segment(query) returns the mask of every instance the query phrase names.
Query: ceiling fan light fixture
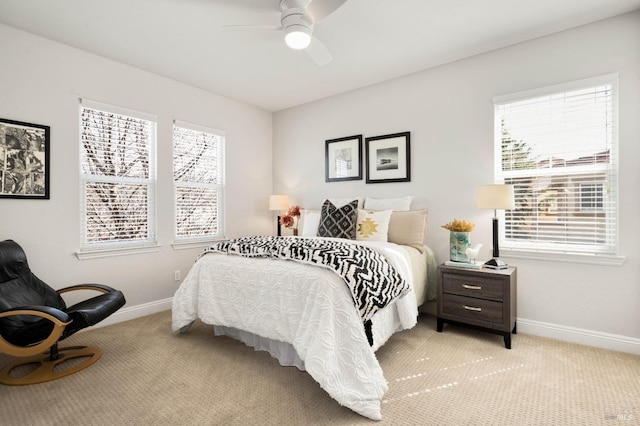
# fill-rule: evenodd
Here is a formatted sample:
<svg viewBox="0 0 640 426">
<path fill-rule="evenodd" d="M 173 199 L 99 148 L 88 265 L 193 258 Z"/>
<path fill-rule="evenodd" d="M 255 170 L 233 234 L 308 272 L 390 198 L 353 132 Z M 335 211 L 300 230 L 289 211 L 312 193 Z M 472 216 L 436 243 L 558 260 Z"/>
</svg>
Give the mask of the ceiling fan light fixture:
<svg viewBox="0 0 640 426">
<path fill-rule="evenodd" d="M 306 14 L 305 10 L 301 8 L 290 8 L 282 11 L 281 22 L 284 34 L 286 44 L 291 48 L 297 50 L 301 50 L 306 48 L 310 45 L 313 26 L 313 22 L 310 17 Z"/>
<path fill-rule="evenodd" d="M 304 49 L 308 47 L 311 41 L 311 31 L 308 27 L 301 25 L 293 25 L 286 28 L 284 32 L 285 32 L 285 41 L 287 45 L 291 48 L 296 50 L 300 50 Z"/>
</svg>

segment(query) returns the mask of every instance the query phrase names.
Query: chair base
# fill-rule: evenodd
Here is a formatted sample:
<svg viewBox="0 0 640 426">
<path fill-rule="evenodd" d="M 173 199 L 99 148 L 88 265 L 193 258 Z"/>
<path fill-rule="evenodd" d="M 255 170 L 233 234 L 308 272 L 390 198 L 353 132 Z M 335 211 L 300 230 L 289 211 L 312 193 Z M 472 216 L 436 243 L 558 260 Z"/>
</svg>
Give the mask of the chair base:
<svg viewBox="0 0 640 426">
<path fill-rule="evenodd" d="M 0 384 L 16 386 L 41 383 L 61 378 L 73 374 L 86 368 L 98 361 L 102 354 L 102 350 L 98 347 L 78 346 L 72 346 L 59 349 L 59 358 L 54 360 L 49 359 L 49 352 L 21 359 L 19 361 L 6 367 L 0 371 Z M 10 377 L 11 372 L 17 368 L 29 364 L 40 364 L 36 369 L 21 377 Z M 82 357 L 88 358 L 81 362 L 76 361 L 76 364 L 72 367 L 58 371 L 53 370 L 60 364 L 73 359 Z"/>
</svg>

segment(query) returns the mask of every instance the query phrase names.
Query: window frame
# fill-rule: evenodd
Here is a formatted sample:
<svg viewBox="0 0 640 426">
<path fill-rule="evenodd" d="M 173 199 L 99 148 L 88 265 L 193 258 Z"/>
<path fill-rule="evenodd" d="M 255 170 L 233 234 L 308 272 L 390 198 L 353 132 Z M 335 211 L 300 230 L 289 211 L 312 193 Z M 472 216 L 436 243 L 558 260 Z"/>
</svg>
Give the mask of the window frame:
<svg viewBox="0 0 640 426">
<path fill-rule="evenodd" d="M 594 182 L 579 182 L 579 211 L 584 212 L 604 212 L 604 202 L 605 192 L 604 183 Z M 587 202 L 586 198 L 590 199 Z M 587 206 L 586 204 L 592 204 Z"/>
<path fill-rule="evenodd" d="M 174 241 L 172 245 L 174 249 L 191 248 L 196 247 L 205 246 L 212 242 L 226 239 L 225 212 L 226 180 L 225 171 L 226 161 L 225 157 L 226 135 L 224 131 L 209 127 L 174 119 L 172 127 L 172 162 L 171 175 L 173 190 L 173 204 L 174 208 L 173 227 L 173 231 Z M 176 128 L 180 128 L 200 133 L 204 133 L 221 139 L 217 149 L 217 158 L 220 160 L 217 166 L 218 173 L 216 179 L 218 183 L 207 183 L 195 181 L 176 181 L 174 176 L 175 170 L 175 149 L 174 145 L 175 141 Z M 218 232 L 215 234 L 201 234 L 193 236 L 178 236 L 178 187 L 193 187 L 214 189 L 217 193 L 217 224 Z"/>
<path fill-rule="evenodd" d="M 143 252 L 158 251 L 157 230 L 157 160 L 156 156 L 158 119 L 156 115 L 85 99 L 80 99 L 79 110 L 79 145 L 80 209 L 80 249 L 76 254 L 79 259 L 95 258 L 128 254 L 134 252 Z M 105 175 L 83 174 L 83 133 L 84 129 L 82 118 L 84 109 L 89 109 L 146 121 L 150 124 L 149 139 L 146 144 L 148 159 L 148 178 L 141 178 L 121 177 Z M 146 223 L 147 233 L 146 238 L 133 240 L 120 240 L 92 243 L 87 242 L 87 184 L 92 182 L 101 183 L 125 183 L 146 186 Z"/>
<path fill-rule="evenodd" d="M 595 174 L 599 166 L 605 169 L 604 165 L 594 164 L 588 167 L 578 166 L 572 166 L 569 171 L 565 168 L 559 172 L 551 168 L 547 171 L 540 169 L 503 171 L 503 156 L 501 116 L 499 112 L 500 106 L 511 103 L 606 85 L 610 85 L 612 90 L 612 103 L 613 111 L 612 122 L 611 161 L 610 170 L 605 170 L 609 175 L 609 186 L 607 190 L 613 201 L 613 216 L 608 218 L 604 223 L 608 228 L 607 234 L 613 239 L 601 247 L 608 246 L 608 250 L 573 250 L 569 247 L 558 248 L 508 239 L 506 235 L 506 219 L 505 211 L 498 211 L 500 227 L 500 245 L 502 254 L 508 257 L 512 257 L 554 260 L 564 260 L 580 262 L 620 265 L 624 262 L 624 257 L 619 255 L 619 206 L 618 187 L 619 165 L 618 141 L 619 127 L 618 119 L 619 115 L 618 99 L 619 93 L 617 72 L 605 75 L 494 97 L 494 183 L 504 183 L 506 179 L 512 179 L 520 176 L 551 175 L 563 176 L 584 174 L 586 172 Z M 587 213 L 578 208 L 579 212 Z M 601 194 L 605 194 L 604 187 Z M 582 205 L 581 198 L 578 204 Z"/>
</svg>

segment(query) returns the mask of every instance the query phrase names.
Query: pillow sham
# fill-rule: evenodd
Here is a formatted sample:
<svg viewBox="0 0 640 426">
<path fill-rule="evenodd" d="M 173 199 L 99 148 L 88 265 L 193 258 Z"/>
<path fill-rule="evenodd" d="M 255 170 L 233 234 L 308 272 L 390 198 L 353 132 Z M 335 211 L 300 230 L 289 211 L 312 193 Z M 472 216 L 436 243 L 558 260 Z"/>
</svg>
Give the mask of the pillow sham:
<svg viewBox="0 0 640 426">
<path fill-rule="evenodd" d="M 301 212 L 302 225 L 301 232 L 301 236 L 309 237 L 313 237 L 317 236 L 318 229 L 320 221 L 321 212 L 318 210 L 311 210 L 303 209 Z"/>
<path fill-rule="evenodd" d="M 353 200 L 357 200 L 358 202 L 358 208 L 363 208 L 364 202 L 364 197 L 360 197 L 340 198 L 335 198 L 332 197 L 327 199 L 332 202 L 338 208 L 343 206 L 353 201 Z"/>
<path fill-rule="evenodd" d="M 386 198 L 378 199 L 374 198 L 366 197 L 364 203 L 364 209 L 369 210 L 384 210 L 405 211 L 409 211 L 413 196 L 406 196 L 404 197 L 390 198 Z"/>
<path fill-rule="evenodd" d="M 331 201 L 325 200 L 321 210 L 319 226 L 318 225 L 317 236 L 324 237 L 344 238 L 349 239 L 355 239 L 355 230 L 357 218 L 358 207 L 358 201 L 355 200 L 339 208 L 334 205 Z"/>
<path fill-rule="evenodd" d="M 392 212 L 392 210 L 377 211 L 358 209 L 358 213 L 356 227 L 356 240 L 363 241 L 377 241 L 388 242 L 388 233 L 389 223 Z"/>
<path fill-rule="evenodd" d="M 426 235 L 426 227 L 428 211 L 426 208 L 421 210 L 407 211 L 393 211 L 390 219 L 388 233 L 388 241 L 394 243 L 401 245 L 406 245 L 414 247 L 422 252 L 424 249 L 424 243 Z"/>
</svg>

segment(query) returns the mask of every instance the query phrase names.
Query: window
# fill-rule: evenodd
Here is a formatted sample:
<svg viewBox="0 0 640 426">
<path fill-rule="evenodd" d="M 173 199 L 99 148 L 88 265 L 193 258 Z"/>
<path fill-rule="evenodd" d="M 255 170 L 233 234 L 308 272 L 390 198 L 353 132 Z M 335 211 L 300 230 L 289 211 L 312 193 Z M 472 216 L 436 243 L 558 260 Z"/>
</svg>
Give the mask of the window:
<svg viewBox="0 0 640 426">
<path fill-rule="evenodd" d="M 156 123 L 154 117 L 145 114 L 83 100 L 81 107 L 81 174 L 82 196 L 82 250 L 144 246 L 156 244 L 155 211 L 156 172 L 155 167 Z"/>
<path fill-rule="evenodd" d="M 205 128 L 195 125 L 175 121 L 173 131 L 173 170 L 175 201 L 175 234 L 177 242 L 187 242 L 201 240 L 208 240 L 224 237 L 224 146 L 225 138 L 223 132 Z"/>
<path fill-rule="evenodd" d="M 496 137 L 496 181 L 514 185 L 516 209 L 504 212 L 502 248 L 507 248 L 555 252 L 600 254 L 615 255 L 617 250 L 617 100 L 617 75 L 608 75 L 495 99 Z"/>
<path fill-rule="evenodd" d="M 580 186 L 580 211 L 602 211 L 604 204 L 604 184 L 600 183 L 582 183 Z"/>
</svg>

